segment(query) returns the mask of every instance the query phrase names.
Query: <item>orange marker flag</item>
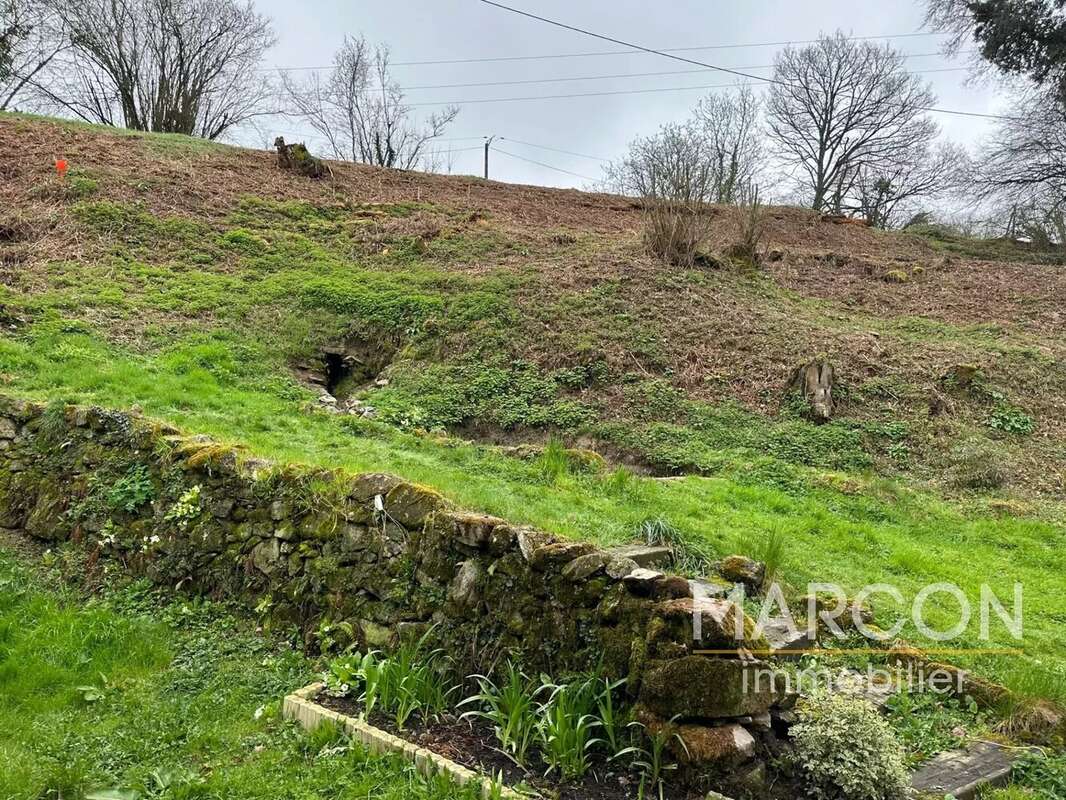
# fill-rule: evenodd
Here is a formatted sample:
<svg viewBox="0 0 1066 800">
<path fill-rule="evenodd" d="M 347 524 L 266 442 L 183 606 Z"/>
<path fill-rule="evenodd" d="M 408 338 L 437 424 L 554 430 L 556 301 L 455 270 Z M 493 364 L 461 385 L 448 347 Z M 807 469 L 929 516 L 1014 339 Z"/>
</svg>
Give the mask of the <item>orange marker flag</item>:
<svg viewBox="0 0 1066 800">
<path fill-rule="evenodd" d="M 58 174 L 61 178 L 65 176 L 67 172 L 68 166 L 68 162 L 64 159 L 57 159 L 55 162 L 55 167 Z"/>
</svg>

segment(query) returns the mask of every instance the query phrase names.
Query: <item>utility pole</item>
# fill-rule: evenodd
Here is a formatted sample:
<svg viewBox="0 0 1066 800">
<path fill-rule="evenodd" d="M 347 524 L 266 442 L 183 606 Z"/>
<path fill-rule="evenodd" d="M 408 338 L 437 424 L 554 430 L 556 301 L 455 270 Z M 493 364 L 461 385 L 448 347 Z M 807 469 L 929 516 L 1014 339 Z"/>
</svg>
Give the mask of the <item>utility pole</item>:
<svg viewBox="0 0 1066 800">
<path fill-rule="evenodd" d="M 484 149 L 484 177 L 487 181 L 489 177 L 489 157 L 490 147 L 492 143 L 497 137 L 494 135 L 486 138 Z"/>
</svg>

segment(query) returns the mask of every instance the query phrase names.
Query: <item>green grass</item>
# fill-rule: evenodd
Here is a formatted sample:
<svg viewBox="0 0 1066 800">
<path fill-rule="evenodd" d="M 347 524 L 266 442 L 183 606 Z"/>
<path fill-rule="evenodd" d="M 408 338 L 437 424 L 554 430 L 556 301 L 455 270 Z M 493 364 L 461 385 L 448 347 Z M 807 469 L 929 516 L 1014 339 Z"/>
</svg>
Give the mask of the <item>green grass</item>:
<svg viewBox="0 0 1066 800">
<path fill-rule="evenodd" d="M 78 259 L 26 263 L 0 291 L 0 311 L 21 321 L 0 338 L 0 376 L 9 392 L 32 397 L 131 407 L 276 459 L 364 471 L 391 471 L 440 489 L 458 503 L 570 536 L 609 544 L 639 538 L 642 522 L 660 516 L 691 546 L 692 564 L 735 552 L 768 557 L 798 590 L 809 580 L 838 582 L 853 590 L 873 582 L 893 582 L 909 597 L 928 582 L 953 581 L 975 600 L 983 580 L 1008 599 L 1014 579 L 1025 582 L 1026 660 L 961 657 L 987 674 L 1019 682 L 1023 673 L 1044 676 L 1041 693 L 1058 694 L 1066 658 L 1060 646 L 1066 611 L 1054 577 L 1063 570 L 1064 508 L 1050 501 L 1033 512 L 1020 503 L 990 514 L 1000 476 L 960 475 L 956 485 L 983 486 L 984 497 L 964 493 L 952 499 L 875 476 L 873 469 L 907 477 L 944 478 L 954 442 L 976 436 L 979 464 L 1001 457 L 1043 477 L 1042 462 L 1066 456 L 1057 440 L 1043 437 L 1049 407 L 1018 401 L 1012 384 L 997 407 L 961 400 L 948 432 L 928 415 L 928 391 L 903 371 L 837 387 L 847 418 L 820 427 L 807 423 L 790 404 L 771 417 L 730 402 L 699 402 L 680 391 L 658 308 L 635 302 L 633 285 L 615 277 L 569 288 L 537 285 L 541 251 L 529 252 L 528 233 L 482 224 L 466 210 L 413 202 L 366 206 L 340 198 L 321 203 L 247 196 L 195 216 L 150 214 L 150 197 L 129 201 L 129 175 L 87 164 L 94 187 L 69 198 L 60 215 L 79 243 Z M 737 348 L 757 348 L 773 338 L 871 331 L 906 352 L 968 361 L 975 352 L 1002 365 L 1032 397 L 1054 398 L 1061 382 L 1043 350 L 1014 328 L 951 325 L 926 319 L 887 319 L 795 296 L 764 275 L 740 277 L 704 271 L 661 275 L 660 291 L 685 292 L 697 284 L 761 311 L 765 328 Z M 359 339 L 394 362 L 387 386 L 366 391 L 364 399 L 378 409 L 376 422 L 315 412 L 315 396 L 292 379 L 291 365 L 344 338 Z M 555 445 L 539 460 L 521 460 L 441 434 L 443 428 L 459 435 L 481 426 L 514 437 L 574 444 L 588 436 L 663 472 L 698 473 L 672 482 L 571 468 Z M 589 261 L 632 255 L 592 233 L 578 247 Z M 189 161 L 200 140 L 147 136 L 142 139 Z M 879 622 L 892 622 L 892 604 L 878 597 Z M 995 646 L 1016 646 L 995 623 Z M 950 608 L 929 608 L 931 620 L 947 622 Z M 727 388 L 738 375 L 703 375 Z M 42 122 L 27 117 L 16 123 L 31 131 Z M 122 182 L 121 203 L 111 190 Z"/>
<path fill-rule="evenodd" d="M 1025 586 L 1025 660 L 975 656 L 956 659 L 1009 682 L 1015 673 L 1041 672 L 1060 682 L 1066 660 L 1059 646 L 1066 606 L 1057 578 L 1066 567 L 1061 525 L 1034 519 L 966 512 L 932 495 L 909 490 L 889 481 L 804 469 L 785 469 L 774 459 L 726 464 L 717 476 L 667 481 L 551 468 L 545 481 L 546 462 L 509 458 L 489 448 L 400 430 L 392 426 L 309 411 L 310 394 L 276 376 L 256 374 L 257 350 L 246 343 L 215 339 L 169 349 L 158 355 L 136 355 L 111 347 L 73 324 L 40 325 L 18 340 L 0 339 L 0 370 L 10 376 L 8 390 L 39 398 L 60 398 L 118 406 L 140 405 L 145 412 L 196 431 L 247 444 L 253 452 L 283 461 L 338 466 L 355 472 L 386 470 L 438 488 L 460 504 L 579 538 L 612 544 L 638 537 L 641 524 L 651 516 L 661 516 L 712 556 L 737 552 L 758 555 L 771 539 L 782 577 L 799 588 L 808 581 L 835 581 L 853 590 L 875 581 L 894 583 L 910 598 L 926 583 L 948 581 L 958 584 L 976 604 L 981 583 L 987 582 L 1004 602 L 1012 598 L 1013 580 Z M 947 604 L 926 609 L 931 622 L 949 628 L 953 609 Z M 993 647 L 1019 646 L 993 619 Z M 891 601 L 874 600 L 883 626 L 892 622 Z M 976 614 L 964 642 L 976 646 Z M 903 634 L 921 641 L 910 624 Z"/>
<path fill-rule="evenodd" d="M 310 680 L 312 665 L 284 641 L 269 641 L 254 634 L 250 625 L 210 602 L 166 602 L 138 583 L 85 596 L 0 551 L 0 776 L 0 799 L 11 800 L 79 800 L 97 789 L 116 789 L 139 797 L 178 800 L 309 798 L 466 798 L 472 795 L 442 781 L 425 781 L 398 759 L 371 756 L 328 730 L 309 736 L 278 718 L 279 697 Z"/>
</svg>

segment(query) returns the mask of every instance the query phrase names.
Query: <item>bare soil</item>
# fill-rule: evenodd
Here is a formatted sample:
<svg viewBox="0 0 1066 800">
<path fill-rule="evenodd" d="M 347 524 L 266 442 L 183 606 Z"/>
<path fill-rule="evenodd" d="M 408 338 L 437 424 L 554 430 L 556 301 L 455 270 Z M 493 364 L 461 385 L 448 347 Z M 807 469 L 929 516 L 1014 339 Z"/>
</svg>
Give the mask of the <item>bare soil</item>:
<svg viewBox="0 0 1066 800">
<path fill-rule="evenodd" d="M 535 753 L 528 768 L 524 769 L 498 749 L 498 743 L 491 726 L 481 720 L 460 718 L 449 713 L 426 723 L 414 717 L 402 731 L 398 728 L 393 719 L 379 712 L 374 712 L 368 720 L 372 725 L 423 747 L 486 776 L 502 776 L 508 787 L 524 783 L 550 796 L 565 800 L 627 800 L 638 795 L 640 780 L 637 772 L 607 763 L 601 755 L 594 756 L 592 766 L 582 779 L 561 782 L 555 774 L 547 774 L 547 766 Z M 363 712 L 361 704 L 350 698 L 336 698 L 323 694 L 316 698 L 315 702 L 329 709 L 358 718 Z M 674 800 L 692 800 L 703 795 L 664 782 L 663 798 Z"/>
</svg>

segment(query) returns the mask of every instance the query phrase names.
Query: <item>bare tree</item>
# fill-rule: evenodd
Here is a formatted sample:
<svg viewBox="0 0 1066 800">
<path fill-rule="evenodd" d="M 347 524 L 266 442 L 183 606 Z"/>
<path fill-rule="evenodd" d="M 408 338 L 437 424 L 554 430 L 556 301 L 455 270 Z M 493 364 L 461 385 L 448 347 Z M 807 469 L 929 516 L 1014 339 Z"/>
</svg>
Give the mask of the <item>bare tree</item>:
<svg viewBox="0 0 1066 800">
<path fill-rule="evenodd" d="M 605 167 L 606 183 L 615 191 L 647 198 L 664 199 L 686 203 L 737 203 L 742 189 L 753 182 L 758 171 L 762 145 L 758 123 L 759 100 L 750 89 L 743 88 L 732 94 L 711 94 L 701 100 L 695 109 L 692 118 L 683 123 L 663 125 L 655 135 L 640 138 L 631 142 L 627 155 Z"/>
<path fill-rule="evenodd" d="M 269 112 L 270 86 L 258 69 L 263 55 L 276 41 L 268 19 L 256 12 L 252 3 L 235 0 L 84 0 L 74 3 L 63 0 L 50 0 L 50 5 L 69 33 L 71 46 L 49 67 L 47 79 L 34 82 L 50 104 L 85 120 L 147 131 L 181 133 L 216 139 L 236 125 Z"/>
<path fill-rule="evenodd" d="M 0 111 L 6 110 L 14 104 L 31 84 L 65 48 L 68 43 L 55 14 L 43 3 L 36 0 L 0 0 Z"/>
<path fill-rule="evenodd" d="M 688 267 L 694 264 L 711 231 L 713 218 L 708 205 L 714 203 L 743 204 L 759 168 L 761 141 L 758 123 L 759 101 L 750 90 L 741 89 L 732 94 L 709 95 L 700 102 L 689 121 L 663 125 L 657 133 L 632 141 L 626 156 L 605 166 L 605 185 L 611 190 L 644 198 L 645 243 L 649 251 L 671 264 Z"/>
<path fill-rule="evenodd" d="M 887 46 L 879 47 L 869 42 L 849 40 L 840 31 L 802 49 L 786 48 L 775 59 L 774 79 L 767 101 L 767 120 L 769 133 L 785 163 L 800 175 L 814 209 L 842 212 L 863 171 L 890 170 L 894 164 L 905 163 L 909 153 L 927 147 L 938 134 L 937 126 L 925 113 L 936 100 L 928 85 L 905 70 L 903 55 Z"/>
<path fill-rule="evenodd" d="M 1032 89 L 1022 92 L 1017 98 L 1011 111 L 998 122 L 995 131 L 984 143 L 980 152 L 977 174 L 977 187 L 984 198 L 996 200 L 1014 206 L 1036 206 L 1052 213 L 1066 209 L 1066 106 L 1059 99 L 1057 89 Z"/>
<path fill-rule="evenodd" d="M 893 164 L 865 165 L 859 169 L 855 180 L 854 201 L 845 210 L 860 213 L 873 227 L 886 228 L 898 224 L 900 215 L 909 211 L 913 214 L 915 202 L 941 198 L 958 190 L 969 177 L 970 159 L 966 149 L 952 142 L 942 141 L 933 146 L 924 146 L 904 155 L 901 160 Z"/>
<path fill-rule="evenodd" d="M 412 169 L 422 164 L 425 157 L 435 160 L 428 151 L 429 144 L 441 136 L 460 111 L 457 107 L 449 107 L 431 116 L 421 126 L 413 120 L 411 107 L 405 103 L 403 90 L 391 76 L 389 48 L 384 45 L 372 46 L 363 38 L 347 38 L 334 57 L 332 69 L 324 78 L 316 74 L 302 83 L 283 75 L 285 92 L 295 115 L 305 120 L 326 141 L 334 157 L 391 168 Z"/>
<path fill-rule="evenodd" d="M 712 160 L 716 176 L 715 202 L 733 204 L 740 202 L 740 195 L 745 188 L 756 182 L 763 152 L 762 132 L 759 124 L 760 100 L 750 88 L 742 87 L 732 93 L 710 94 L 699 100 L 692 120 L 702 135 L 704 155 Z"/>
<path fill-rule="evenodd" d="M 639 139 L 631 143 L 628 154 L 620 161 L 609 163 L 605 169 L 607 183 L 617 191 L 644 199 L 644 231 L 645 245 L 651 253 L 674 265 L 688 267 L 694 264 L 700 247 L 709 235 L 712 223 L 707 207 L 719 194 L 719 178 L 715 160 L 707 158 L 703 148 L 704 140 L 693 124 L 665 124 L 656 135 Z"/>
</svg>

